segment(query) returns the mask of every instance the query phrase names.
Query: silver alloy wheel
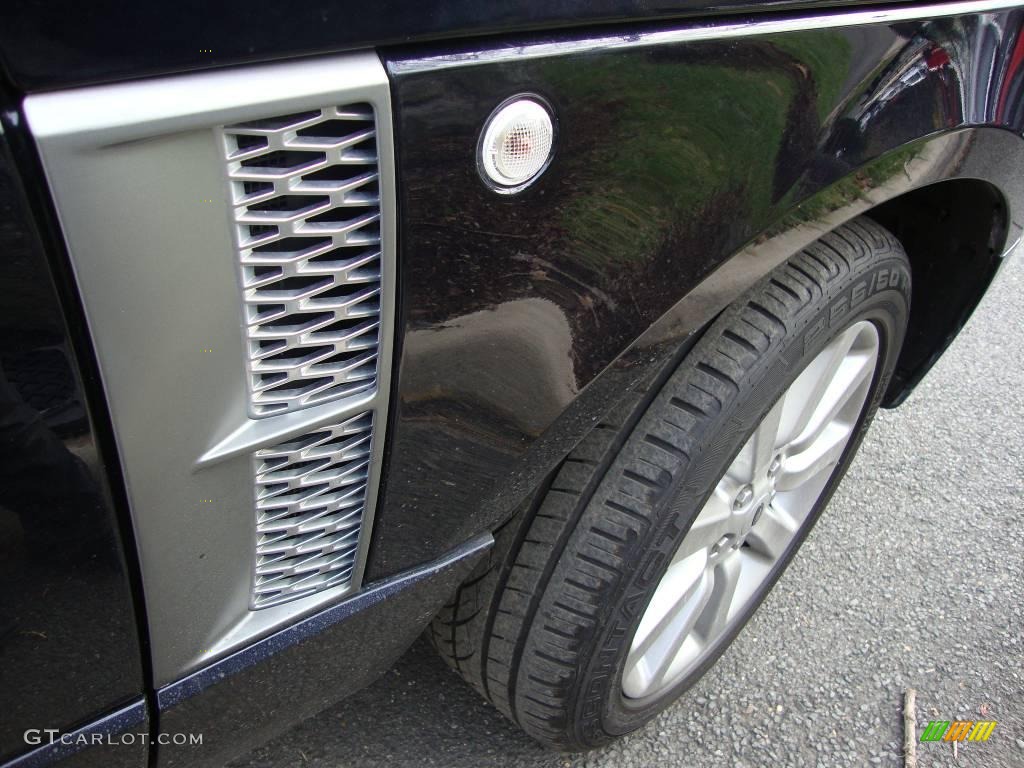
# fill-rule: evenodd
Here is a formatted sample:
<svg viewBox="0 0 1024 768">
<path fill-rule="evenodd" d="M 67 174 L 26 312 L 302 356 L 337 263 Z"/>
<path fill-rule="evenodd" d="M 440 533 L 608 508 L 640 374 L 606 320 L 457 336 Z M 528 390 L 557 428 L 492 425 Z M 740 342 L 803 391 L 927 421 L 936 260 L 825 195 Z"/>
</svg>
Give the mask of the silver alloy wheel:
<svg viewBox="0 0 1024 768">
<path fill-rule="evenodd" d="M 879 356 L 879 334 L 873 323 L 861 320 L 845 330 L 812 360 L 761 421 L 716 486 L 681 543 L 653 595 L 634 636 L 622 678 L 623 693 L 630 699 L 648 699 L 669 689 L 702 662 L 742 613 L 800 532 L 849 443 L 865 405 Z"/>
</svg>

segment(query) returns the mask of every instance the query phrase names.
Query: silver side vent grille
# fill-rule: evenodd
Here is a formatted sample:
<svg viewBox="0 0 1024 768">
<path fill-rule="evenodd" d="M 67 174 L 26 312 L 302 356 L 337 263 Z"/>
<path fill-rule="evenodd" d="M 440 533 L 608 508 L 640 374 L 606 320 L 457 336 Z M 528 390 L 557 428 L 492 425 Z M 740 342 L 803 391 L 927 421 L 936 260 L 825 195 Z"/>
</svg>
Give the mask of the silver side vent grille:
<svg viewBox="0 0 1024 768">
<path fill-rule="evenodd" d="M 232 197 L 245 312 L 251 416 L 261 418 L 344 397 L 372 388 L 378 377 L 381 279 L 380 194 L 375 111 L 369 103 L 357 103 L 235 124 L 222 130 Z"/>
<path fill-rule="evenodd" d="M 154 681 L 163 686 L 362 590 L 383 464 L 394 334 L 397 238 L 394 147 L 389 78 L 376 51 L 362 51 L 28 95 L 23 104 L 67 243 L 79 295 L 88 315 L 122 460 L 133 529 L 144 558 Z M 97 199 L 118 213 L 117 226 L 97 214 Z M 160 376 L 168 360 L 174 360 L 175 376 Z M 158 183 L 137 184 L 141 172 Z M 143 380 L 148 397 L 137 396 Z"/>
<path fill-rule="evenodd" d="M 220 128 L 231 198 L 244 313 L 249 416 L 264 423 L 301 420 L 303 409 L 338 400 L 339 419 L 329 426 L 314 426 L 287 441 L 254 451 L 256 533 L 252 609 L 264 608 L 330 589 L 356 586 L 359 578 L 372 476 L 374 415 L 380 387 L 383 265 L 381 186 L 376 109 L 369 102 L 357 102 L 236 123 Z M 362 398 L 356 412 L 344 400 L 353 396 Z"/>
<path fill-rule="evenodd" d="M 371 459 L 373 417 L 371 413 L 363 413 L 339 423 L 254 453 L 257 499 L 257 543 L 253 601 L 253 608 L 263 608 L 333 587 L 347 585 L 352 577 L 366 501 L 369 464 Z"/>
</svg>

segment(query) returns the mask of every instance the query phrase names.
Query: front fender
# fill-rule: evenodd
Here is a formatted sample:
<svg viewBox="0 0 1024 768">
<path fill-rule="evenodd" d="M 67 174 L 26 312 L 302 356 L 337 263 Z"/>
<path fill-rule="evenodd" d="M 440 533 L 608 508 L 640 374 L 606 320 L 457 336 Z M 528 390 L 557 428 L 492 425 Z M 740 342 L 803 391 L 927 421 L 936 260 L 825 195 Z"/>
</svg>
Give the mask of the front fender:
<svg viewBox="0 0 1024 768">
<path fill-rule="evenodd" d="M 866 13 L 744 24 L 623 30 L 597 37 L 540 38 L 386 55 L 397 122 L 401 234 L 400 352 L 388 438 L 389 454 L 384 508 L 378 518 L 369 568 L 372 578 L 399 571 L 499 522 L 540 482 L 626 388 L 652 374 L 719 310 L 777 264 L 828 229 L 908 191 L 949 179 L 980 178 L 998 188 L 1008 210 L 1007 243 L 1019 237 L 1021 108 L 1018 103 L 1021 10 L 956 14 L 934 5 L 931 17 L 874 24 Z M 477 176 L 475 150 L 480 129 L 494 106 L 521 91 L 537 93 L 552 105 L 559 127 L 554 159 L 541 179 L 518 195 L 495 195 Z"/>
</svg>

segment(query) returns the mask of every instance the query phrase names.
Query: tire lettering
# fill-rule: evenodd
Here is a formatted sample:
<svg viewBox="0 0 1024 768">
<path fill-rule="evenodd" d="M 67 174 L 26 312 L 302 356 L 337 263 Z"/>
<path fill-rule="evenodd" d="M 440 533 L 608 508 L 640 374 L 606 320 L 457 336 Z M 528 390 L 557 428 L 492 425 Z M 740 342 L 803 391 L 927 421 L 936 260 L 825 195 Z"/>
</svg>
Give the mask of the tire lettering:
<svg viewBox="0 0 1024 768">
<path fill-rule="evenodd" d="M 877 274 L 877 288 L 880 290 L 888 286 L 888 269 L 880 269 Z"/>
<path fill-rule="evenodd" d="M 823 316 L 818 319 L 808 330 L 805 335 L 805 346 L 809 346 L 812 341 L 827 327 L 827 318 Z"/>
<path fill-rule="evenodd" d="M 849 308 L 849 304 L 846 297 L 842 297 L 832 305 L 829 315 L 829 325 L 832 325 L 839 318 L 846 314 Z"/>
<path fill-rule="evenodd" d="M 828 313 L 814 320 L 805 332 L 803 345 L 805 354 L 811 349 L 816 338 L 827 329 L 837 324 L 854 308 L 858 306 L 874 293 L 888 288 L 899 289 L 905 281 L 900 270 L 896 268 L 880 268 L 866 279 L 856 284 L 850 289 L 848 294 L 837 298 L 830 307 Z"/>
<path fill-rule="evenodd" d="M 863 281 L 854 286 L 851 292 L 850 301 L 851 308 L 860 304 L 868 295 L 867 287 L 867 283 Z"/>
</svg>

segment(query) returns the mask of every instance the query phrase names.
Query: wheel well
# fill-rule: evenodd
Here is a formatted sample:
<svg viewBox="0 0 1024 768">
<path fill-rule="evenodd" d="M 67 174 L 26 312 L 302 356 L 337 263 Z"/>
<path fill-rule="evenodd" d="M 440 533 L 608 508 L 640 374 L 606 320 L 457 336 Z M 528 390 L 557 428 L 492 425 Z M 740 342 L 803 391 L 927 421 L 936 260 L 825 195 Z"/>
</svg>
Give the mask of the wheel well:
<svg viewBox="0 0 1024 768">
<path fill-rule="evenodd" d="M 958 179 L 938 183 L 909 192 L 872 209 L 867 215 L 884 226 L 901 241 L 910 259 L 912 270 L 912 300 L 908 330 L 895 372 L 882 404 L 893 408 L 904 400 L 961 329 L 987 288 L 998 267 L 1007 232 L 1006 204 L 999 190 L 988 182 L 975 179 Z"/>
</svg>

